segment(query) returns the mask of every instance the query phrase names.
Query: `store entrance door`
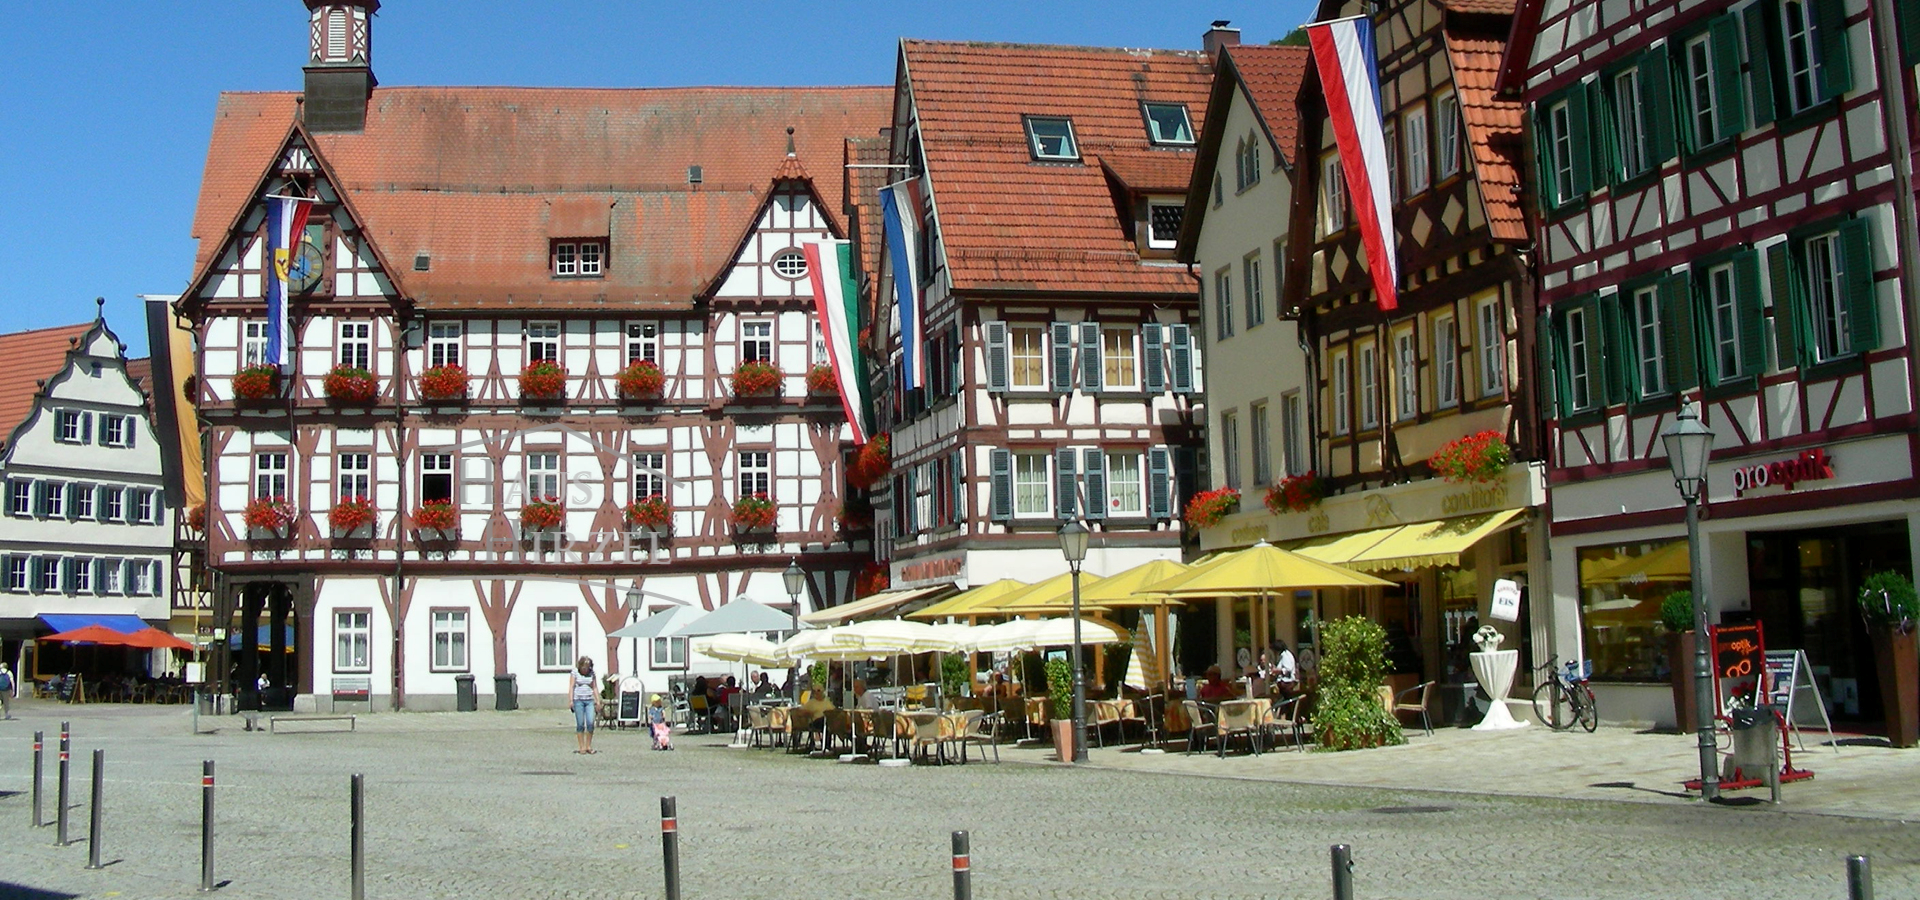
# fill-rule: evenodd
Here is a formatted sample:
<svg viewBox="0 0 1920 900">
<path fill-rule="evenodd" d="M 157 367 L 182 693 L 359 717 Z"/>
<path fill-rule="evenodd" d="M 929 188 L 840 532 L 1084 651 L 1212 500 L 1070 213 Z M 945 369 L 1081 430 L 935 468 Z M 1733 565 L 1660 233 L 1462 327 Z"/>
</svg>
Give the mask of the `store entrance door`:
<svg viewBox="0 0 1920 900">
<path fill-rule="evenodd" d="M 1804 649 L 1835 721 L 1878 722 L 1883 713 L 1872 647 L 1854 601 L 1862 581 L 1873 572 L 1892 570 L 1911 575 L 1912 564 L 1905 522 L 1894 521 L 1836 528 L 1790 532 L 1753 532 L 1748 534 L 1748 559 L 1753 618 L 1761 622 L 1769 649 Z"/>
</svg>

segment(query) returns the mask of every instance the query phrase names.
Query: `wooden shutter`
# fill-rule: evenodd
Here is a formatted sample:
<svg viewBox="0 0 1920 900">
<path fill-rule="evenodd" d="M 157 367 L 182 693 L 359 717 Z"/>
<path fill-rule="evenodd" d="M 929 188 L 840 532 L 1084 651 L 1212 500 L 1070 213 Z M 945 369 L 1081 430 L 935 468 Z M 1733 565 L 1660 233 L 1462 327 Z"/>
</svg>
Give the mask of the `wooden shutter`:
<svg viewBox="0 0 1920 900">
<path fill-rule="evenodd" d="M 90 412 L 81 412 L 76 414 L 79 416 L 81 427 L 81 437 L 79 443 L 84 444 L 92 444 L 92 427 L 94 418 L 94 414 Z"/>
<path fill-rule="evenodd" d="M 1556 173 L 1554 169 L 1552 131 L 1550 124 L 1550 110 L 1557 99 L 1557 95 L 1551 95 L 1535 104 L 1532 130 L 1535 137 L 1535 160 L 1537 179 L 1540 186 L 1538 195 L 1542 211 L 1549 211 L 1558 205 L 1559 190 L 1556 184 Z"/>
<path fill-rule="evenodd" d="M 964 471 L 964 451 L 954 453 L 949 457 L 948 468 L 951 518 L 949 524 L 960 523 L 970 517 L 971 513 L 964 502 L 965 494 Z"/>
<path fill-rule="evenodd" d="M 984 323 L 987 363 L 988 387 L 991 392 L 1004 392 L 1010 389 L 1010 355 L 1007 322 L 995 320 Z"/>
<path fill-rule="evenodd" d="M 1083 391 L 1091 393 L 1101 390 L 1103 379 L 1100 340 L 1100 328 L 1097 322 L 1084 322 L 1079 325 L 1080 338 L 1081 386 Z"/>
<path fill-rule="evenodd" d="M 1630 399 L 1631 371 L 1637 363 L 1637 356 L 1627 328 L 1632 318 L 1623 309 L 1632 301 L 1620 291 L 1610 296 L 1599 298 L 1596 302 L 1598 316 L 1589 316 L 1589 355 L 1597 366 L 1589 371 L 1597 376 L 1602 389 L 1598 392 L 1603 399 L 1597 406 Z"/>
<path fill-rule="evenodd" d="M 1567 118 L 1571 148 L 1572 180 L 1566 202 L 1570 203 L 1583 198 L 1589 193 L 1593 186 L 1592 172 L 1596 155 L 1593 151 L 1593 143 L 1590 133 L 1591 114 L 1588 91 L 1584 85 L 1576 84 L 1564 93 L 1568 108 Z"/>
<path fill-rule="evenodd" d="M 1013 511 L 1012 484 L 1012 466 L 1011 451 L 995 447 L 991 452 L 991 481 L 989 518 L 993 521 L 1004 522 L 1011 520 Z"/>
<path fill-rule="evenodd" d="M 1801 339 L 1798 314 L 1800 291 L 1794 275 L 1787 243 L 1783 242 L 1768 249 L 1766 259 L 1767 274 L 1772 287 L 1775 333 L 1775 345 L 1779 364 L 1782 369 L 1803 366 L 1803 349 L 1805 345 Z"/>
<path fill-rule="evenodd" d="M 1646 51 L 1639 59 L 1639 87 L 1641 95 L 1643 121 L 1646 128 L 1651 167 L 1656 168 L 1663 162 L 1674 157 L 1676 153 L 1674 95 L 1669 57 L 1665 45 Z"/>
<path fill-rule="evenodd" d="M 1694 387 L 1699 383 L 1696 326 L 1697 317 L 1689 279 L 1683 275 L 1671 275 L 1660 282 L 1658 289 L 1662 319 L 1661 328 L 1664 358 L 1669 389 L 1676 391 Z"/>
<path fill-rule="evenodd" d="M 1819 42 L 1820 64 L 1816 69 L 1818 98 L 1824 100 L 1839 96 L 1851 90 L 1853 86 L 1853 79 L 1847 29 L 1845 3 L 1834 0 L 1817 0 L 1810 3 Z M 1896 6 L 1911 7 L 1916 6 L 1915 0 L 1901 0 Z"/>
<path fill-rule="evenodd" d="M 1841 224 L 1838 237 L 1845 301 L 1848 314 L 1850 335 L 1846 352 L 1859 353 L 1875 349 L 1879 343 L 1879 324 L 1870 228 L 1866 219 L 1852 219 Z"/>
<path fill-rule="evenodd" d="M 1774 64 L 1773 36 L 1779 33 L 1777 17 L 1773 3 L 1761 2 L 1744 9 L 1745 39 L 1749 69 L 1749 83 L 1753 101 L 1754 124 L 1758 125 L 1773 121 L 1779 114 L 1776 97 L 1783 93 L 1784 87 L 1776 83 L 1776 72 Z"/>
<path fill-rule="evenodd" d="M 1086 502 L 1085 519 L 1098 520 L 1105 518 L 1108 503 L 1106 492 L 1107 487 L 1104 462 L 1104 452 L 1099 448 L 1087 448 L 1082 451 Z"/>
<path fill-rule="evenodd" d="M 961 393 L 964 382 L 966 354 L 964 348 L 964 333 L 961 325 L 957 320 L 950 328 L 948 347 L 948 369 L 949 373 L 947 395 L 956 396 Z"/>
<path fill-rule="evenodd" d="M 76 593 L 76 576 L 75 559 L 71 557 L 61 557 L 59 562 L 62 592 L 70 595 Z"/>
<path fill-rule="evenodd" d="M 1142 365 L 1144 391 L 1150 395 L 1157 395 L 1165 390 L 1166 381 L 1162 345 L 1162 334 L 1163 326 L 1153 323 L 1148 323 L 1142 326 L 1142 340 L 1143 344 Z"/>
<path fill-rule="evenodd" d="M 1738 338 L 1742 362 L 1741 371 L 1733 373 L 1718 373 L 1720 378 L 1761 374 L 1766 370 L 1766 351 L 1764 333 L 1764 316 L 1760 258 L 1757 252 L 1748 249 L 1735 256 L 1733 266 L 1736 311 L 1739 334 Z M 1776 304 L 1782 299 L 1776 290 Z"/>
<path fill-rule="evenodd" d="M 123 442 L 122 446 L 126 448 L 133 448 L 136 443 L 137 424 L 139 420 L 135 417 L 129 416 L 124 418 L 122 429 Z"/>
<path fill-rule="evenodd" d="M 1054 456 L 1055 505 L 1057 517 L 1063 521 L 1073 519 L 1077 512 L 1077 478 L 1076 453 L 1072 448 L 1056 449 Z"/>
<path fill-rule="evenodd" d="M 1580 88 L 1586 95 L 1589 118 L 1583 125 L 1590 138 L 1587 156 L 1590 172 L 1589 179 L 1591 185 L 1608 181 L 1610 175 L 1621 172 L 1618 142 L 1613 123 L 1617 121 L 1610 113 L 1614 106 L 1608 101 L 1606 81 L 1603 77 L 1582 84 Z"/>
<path fill-rule="evenodd" d="M 1599 297 L 1590 297 L 1580 304 L 1583 314 L 1586 342 L 1584 357 L 1589 386 L 1589 399 L 1594 410 L 1603 409 L 1615 398 L 1624 399 L 1618 395 L 1610 395 L 1607 355 L 1605 351 L 1606 344 L 1610 339 L 1607 326 L 1607 317 L 1603 312 L 1604 303 Z"/>
<path fill-rule="evenodd" d="M 1170 461 L 1167 449 L 1162 447 L 1153 447 L 1148 450 L 1148 512 L 1150 517 L 1156 520 L 1165 520 L 1172 518 L 1171 507 L 1172 490 Z"/>
<path fill-rule="evenodd" d="M 1174 489 L 1174 501 L 1179 507 L 1183 508 L 1191 496 L 1198 491 L 1203 480 L 1201 470 L 1201 449 L 1190 446 L 1173 447 Z"/>
<path fill-rule="evenodd" d="M 1071 393 L 1073 386 L 1073 352 L 1074 340 L 1072 323 L 1056 322 L 1052 324 L 1052 388 L 1055 393 Z"/>
<path fill-rule="evenodd" d="M 33 484 L 33 501 L 32 514 L 38 518 L 45 518 L 48 513 L 48 483 L 43 480 L 35 480 Z"/>
<path fill-rule="evenodd" d="M 1734 15 L 1728 14 L 1716 18 L 1709 24 L 1708 33 L 1715 79 L 1716 109 L 1719 115 L 1720 129 L 1715 141 L 1735 137 L 1746 129 L 1745 96 L 1740 75 L 1741 43 L 1738 24 Z"/>
<path fill-rule="evenodd" d="M 1555 364 L 1558 349 L 1556 344 L 1559 338 L 1561 316 L 1559 309 L 1553 309 L 1543 320 L 1546 329 L 1544 333 L 1538 334 L 1535 341 L 1538 388 L 1536 392 L 1541 404 L 1540 419 L 1557 419 L 1565 405 L 1561 390 L 1561 378 Z"/>
<path fill-rule="evenodd" d="M 1170 326 L 1170 350 L 1169 354 L 1173 391 L 1178 394 L 1192 394 L 1194 389 L 1193 378 L 1192 344 L 1190 327 L 1184 324 L 1175 324 Z"/>
</svg>

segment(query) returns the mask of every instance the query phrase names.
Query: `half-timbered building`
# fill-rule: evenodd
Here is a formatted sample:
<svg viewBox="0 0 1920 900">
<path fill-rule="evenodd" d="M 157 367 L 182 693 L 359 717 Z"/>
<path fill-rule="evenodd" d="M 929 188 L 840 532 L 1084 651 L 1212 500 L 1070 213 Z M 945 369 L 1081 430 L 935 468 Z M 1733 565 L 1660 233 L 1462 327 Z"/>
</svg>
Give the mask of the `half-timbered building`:
<svg viewBox="0 0 1920 900">
<path fill-rule="evenodd" d="M 684 605 L 709 610 L 741 597 L 787 607 L 779 572 L 796 557 L 810 579 L 800 604 L 838 602 L 871 552 L 863 529 L 842 527 L 845 416 L 814 368 L 825 363 L 801 243 L 842 235 L 840 163 L 846 139 L 876 135 L 887 121 L 887 88 L 520 89 L 375 86 L 370 67 L 370 0 L 311 2 L 311 48 L 304 93 L 226 93 L 220 98 L 194 230 L 199 252 L 180 310 L 198 329 L 197 406 L 208 429 L 207 559 L 222 575 L 215 616 L 262 647 L 228 665 L 246 702 L 277 705 L 369 681 L 377 704 L 451 706 L 460 675 L 527 701 L 560 701 L 576 656 L 595 656 L 602 671 L 660 676 L 693 665 L 671 641 L 632 652 L 607 634 L 652 612 Z M 311 197 L 313 206 L 291 255 L 291 363 L 268 368 L 264 196 Z"/>
<path fill-rule="evenodd" d="M 1541 313 L 1552 386 L 1546 411 L 1552 505 L 1552 637 L 1559 657 L 1590 659 L 1607 717 L 1668 724 L 1675 720 L 1659 607 L 1677 589 L 1703 593 L 1719 622 L 1760 622 L 1768 649 L 1804 648 L 1835 718 L 1877 718 L 1879 685 L 1854 596 L 1866 574 L 1888 569 L 1909 573 L 1920 533 L 1914 405 L 1912 236 L 1911 158 L 1889 152 L 1888 134 L 1912 134 L 1914 56 L 1907 56 L 1890 95 L 1875 46 L 1895 47 L 1896 37 L 1867 0 L 1713 2 L 1525 0 L 1519 14 L 1529 43 L 1517 46 L 1502 77 L 1528 99 L 1535 169 Z M 1700 559 L 1690 561 L 1681 506 L 1659 437 L 1690 404 L 1715 435 L 1702 506 Z"/>
<path fill-rule="evenodd" d="M 888 353 L 891 402 L 879 413 L 892 431 L 893 477 L 886 493 L 892 532 L 891 573 L 893 586 L 976 585 L 1008 577 L 1034 582 L 1067 571 L 1055 532 L 1064 521 L 1084 518 L 1095 532 L 1084 570 L 1101 575 L 1153 559 L 1181 557 L 1180 475 L 1196 468 L 1201 428 L 1193 282 L 1173 258 L 1198 129 L 1204 125 L 1211 63 L 1202 52 L 1092 48 L 903 40 L 899 49 L 889 182 L 910 182 L 901 214 L 918 221 L 918 284 L 908 284 L 924 338 L 927 378 L 921 387 L 903 391 L 900 287 L 892 243 L 879 256 L 877 339 Z"/>
</svg>

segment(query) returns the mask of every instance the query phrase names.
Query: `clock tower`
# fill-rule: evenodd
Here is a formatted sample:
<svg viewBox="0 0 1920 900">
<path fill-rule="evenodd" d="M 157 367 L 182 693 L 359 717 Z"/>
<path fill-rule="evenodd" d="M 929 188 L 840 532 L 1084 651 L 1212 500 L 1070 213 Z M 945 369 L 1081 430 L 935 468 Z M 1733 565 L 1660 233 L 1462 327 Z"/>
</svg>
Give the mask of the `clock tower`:
<svg viewBox="0 0 1920 900">
<path fill-rule="evenodd" d="M 313 132 L 358 132 L 364 128 L 366 106 L 376 82 L 371 69 L 371 20 L 380 5 L 379 0 L 304 0 L 310 14 L 310 52 L 305 71 L 304 119 L 306 127 Z"/>
</svg>

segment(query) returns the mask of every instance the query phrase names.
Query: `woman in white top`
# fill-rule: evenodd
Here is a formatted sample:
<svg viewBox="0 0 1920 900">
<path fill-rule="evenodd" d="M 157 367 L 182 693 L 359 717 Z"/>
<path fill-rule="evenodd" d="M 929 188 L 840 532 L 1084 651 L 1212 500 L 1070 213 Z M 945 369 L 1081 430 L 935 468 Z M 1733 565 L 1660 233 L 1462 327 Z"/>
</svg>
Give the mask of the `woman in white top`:
<svg viewBox="0 0 1920 900">
<path fill-rule="evenodd" d="M 595 712 L 594 708 L 596 687 L 592 658 L 583 655 L 577 660 L 576 668 L 570 675 L 572 706 L 576 722 L 577 754 L 593 754 L 592 741 L 595 722 Z"/>
</svg>

